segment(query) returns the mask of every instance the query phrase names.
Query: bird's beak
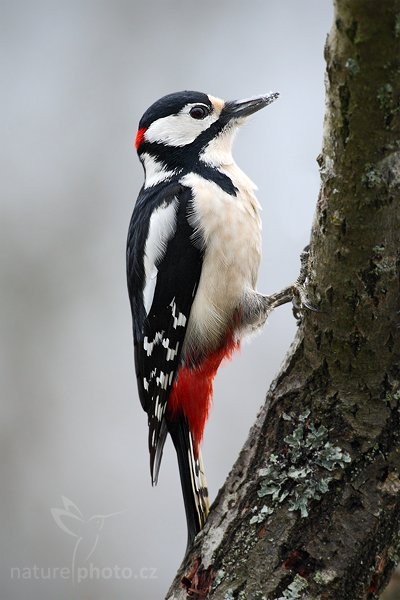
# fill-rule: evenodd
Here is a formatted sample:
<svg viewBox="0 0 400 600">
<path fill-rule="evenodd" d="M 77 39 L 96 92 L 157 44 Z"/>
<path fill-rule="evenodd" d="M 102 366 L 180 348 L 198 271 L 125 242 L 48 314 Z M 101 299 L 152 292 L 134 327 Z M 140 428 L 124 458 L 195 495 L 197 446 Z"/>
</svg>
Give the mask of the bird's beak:
<svg viewBox="0 0 400 600">
<path fill-rule="evenodd" d="M 228 101 L 225 105 L 224 110 L 230 118 L 238 118 L 247 117 L 270 104 L 279 97 L 279 93 L 274 92 L 268 94 L 238 101 Z"/>
</svg>

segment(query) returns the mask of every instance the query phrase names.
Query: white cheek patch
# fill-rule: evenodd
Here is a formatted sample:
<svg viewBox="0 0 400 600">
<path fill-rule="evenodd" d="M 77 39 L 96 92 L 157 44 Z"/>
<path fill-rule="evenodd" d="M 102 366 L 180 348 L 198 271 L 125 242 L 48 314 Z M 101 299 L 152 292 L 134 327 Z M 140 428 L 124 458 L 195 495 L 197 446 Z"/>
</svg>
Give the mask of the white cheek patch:
<svg viewBox="0 0 400 600">
<path fill-rule="evenodd" d="M 161 205 L 158 209 L 154 211 L 150 219 L 149 231 L 145 247 L 144 263 L 145 273 L 145 286 L 143 292 L 143 300 L 146 312 L 148 314 L 152 304 L 157 280 L 158 271 L 156 265 L 165 253 L 168 242 L 174 235 L 176 228 L 176 220 L 177 198 L 170 203 Z"/>
<path fill-rule="evenodd" d="M 161 143 L 168 146 L 181 147 L 191 143 L 204 131 L 210 127 L 212 123 L 218 119 L 219 115 L 214 111 L 209 115 L 203 119 L 194 119 L 190 116 L 189 111 L 196 103 L 185 105 L 180 113 L 161 118 L 153 122 L 146 131 L 145 136 L 145 140 L 151 143 Z"/>
</svg>

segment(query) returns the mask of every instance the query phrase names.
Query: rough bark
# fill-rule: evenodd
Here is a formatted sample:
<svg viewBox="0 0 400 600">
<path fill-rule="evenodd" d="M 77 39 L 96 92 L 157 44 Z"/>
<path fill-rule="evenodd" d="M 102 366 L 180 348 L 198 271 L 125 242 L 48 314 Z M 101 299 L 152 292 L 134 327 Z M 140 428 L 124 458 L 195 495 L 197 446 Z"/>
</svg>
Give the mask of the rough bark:
<svg viewBox="0 0 400 600">
<path fill-rule="evenodd" d="M 326 44 L 327 98 L 323 150 L 318 160 L 321 170 L 321 188 L 312 230 L 308 298 L 321 312 L 307 311 L 280 373 L 273 383 L 264 406 L 237 461 L 213 505 L 209 520 L 183 563 L 167 596 L 169 600 L 196 598 L 267 600 L 295 598 L 356 600 L 376 598 L 399 559 L 400 471 L 400 329 L 399 325 L 400 217 L 400 0 L 336 0 L 334 24 Z"/>
</svg>

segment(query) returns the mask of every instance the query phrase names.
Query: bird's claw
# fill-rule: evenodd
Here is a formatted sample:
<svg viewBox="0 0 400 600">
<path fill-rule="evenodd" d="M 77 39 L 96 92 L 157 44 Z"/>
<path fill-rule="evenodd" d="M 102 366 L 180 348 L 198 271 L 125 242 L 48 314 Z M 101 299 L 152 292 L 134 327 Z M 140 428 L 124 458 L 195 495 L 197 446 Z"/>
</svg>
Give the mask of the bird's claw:
<svg viewBox="0 0 400 600">
<path fill-rule="evenodd" d="M 305 309 L 315 312 L 319 312 L 319 309 L 312 305 L 309 300 L 306 291 L 306 284 L 308 277 L 309 245 L 307 245 L 302 252 L 300 256 L 300 261 L 301 263 L 299 276 L 294 285 L 293 286 L 293 296 L 292 301 L 293 309 L 293 314 L 299 324 L 301 323 L 302 317 Z"/>
<path fill-rule="evenodd" d="M 299 324 L 301 323 L 303 314 L 305 309 L 315 312 L 319 312 L 319 310 L 309 302 L 304 285 L 300 284 L 296 282 L 293 287 L 292 310 L 295 318 Z"/>
<path fill-rule="evenodd" d="M 265 322 L 269 314 L 277 307 L 291 302 L 293 306 L 293 313 L 299 324 L 305 309 L 317 312 L 319 310 L 309 302 L 306 291 L 306 287 L 308 276 L 308 265 L 309 247 L 306 247 L 303 251 L 300 258 L 301 262 L 300 275 L 294 284 L 286 287 L 282 290 L 268 296 L 258 295 L 259 301 L 259 312 L 257 312 L 257 320 L 251 319 L 256 329 Z"/>
</svg>

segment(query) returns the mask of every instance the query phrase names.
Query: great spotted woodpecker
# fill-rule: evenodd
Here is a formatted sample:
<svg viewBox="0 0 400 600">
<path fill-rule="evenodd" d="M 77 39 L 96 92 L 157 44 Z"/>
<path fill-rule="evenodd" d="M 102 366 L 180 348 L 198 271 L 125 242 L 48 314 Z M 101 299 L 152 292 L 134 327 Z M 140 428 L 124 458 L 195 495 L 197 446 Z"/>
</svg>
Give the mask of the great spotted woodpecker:
<svg viewBox="0 0 400 600">
<path fill-rule="evenodd" d="M 151 105 L 141 118 L 136 138 L 136 149 L 144 168 L 145 181 L 137 200 L 129 227 L 127 246 L 127 279 L 132 312 L 135 362 L 140 401 L 148 416 L 151 481 L 156 484 L 167 433 L 171 435 L 177 454 L 188 528 L 188 545 L 204 525 L 209 511 L 208 494 L 200 450 L 200 446 L 211 403 L 213 381 L 220 363 L 238 349 L 242 336 L 264 324 L 270 309 L 293 298 L 294 285 L 274 296 L 265 296 L 255 291 L 261 252 L 261 228 L 258 203 L 254 193 L 255 186 L 234 162 L 231 152 L 233 139 L 237 129 L 252 114 L 274 101 L 279 94 L 273 93 L 241 101 L 224 101 L 204 93 L 186 91 L 167 95 Z"/>
</svg>

